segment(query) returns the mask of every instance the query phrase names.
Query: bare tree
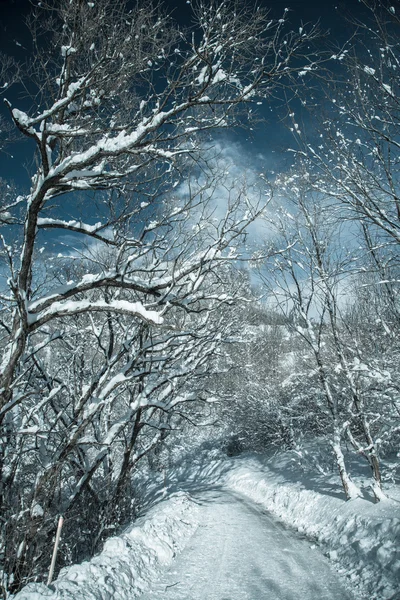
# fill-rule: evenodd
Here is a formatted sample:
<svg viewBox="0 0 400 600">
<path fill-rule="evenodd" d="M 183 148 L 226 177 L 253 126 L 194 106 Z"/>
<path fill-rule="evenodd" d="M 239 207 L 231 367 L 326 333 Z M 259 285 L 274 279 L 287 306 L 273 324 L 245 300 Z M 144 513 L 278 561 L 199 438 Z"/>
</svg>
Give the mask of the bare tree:
<svg viewBox="0 0 400 600">
<path fill-rule="evenodd" d="M 9 91 L 14 84 L 20 82 L 20 67 L 17 61 L 13 57 L 5 55 L 4 53 L 0 52 L 0 96 L 2 96 Z M 8 143 L 17 139 L 15 128 L 11 122 L 2 115 L 0 115 L 0 152 L 5 152 Z"/>
<path fill-rule="evenodd" d="M 274 259 L 269 271 L 261 274 L 270 294 L 275 298 L 274 303 L 291 319 L 293 328 L 308 346 L 315 369 L 314 373 L 318 380 L 322 395 L 321 399 L 324 403 L 324 409 L 330 420 L 330 441 L 346 497 L 350 499 L 360 495 L 360 491 L 350 478 L 345 462 L 343 450 L 343 442 L 348 426 L 348 417 L 346 402 L 336 391 L 336 375 L 332 367 L 332 359 L 334 354 L 327 344 L 326 333 L 327 325 L 334 310 L 332 300 L 339 273 L 327 268 L 326 259 L 332 260 L 328 247 L 328 225 L 325 214 L 321 212 L 321 207 L 306 207 L 300 192 L 301 182 L 289 179 L 287 190 L 292 186 L 299 193 L 293 192 L 292 202 L 283 206 L 280 212 L 280 218 L 276 219 L 277 228 L 282 240 L 282 246 L 287 248 Z M 334 319 L 330 324 L 335 326 Z M 320 228 L 323 223 L 324 231 Z"/>
<path fill-rule="evenodd" d="M 383 357 L 381 363 L 368 346 L 361 343 L 362 327 L 358 319 L 359 332 L 356 326 L 357 299 L 368 293 L 361 291 L 364 286 L 373 287 L 368 296 L 371 302 L 381 307 L 374 326 L 389 341 L 398 329 L 399 201 L 398 187 L 399 181 L 398 139 L 399 129 L 399 96 L 397 72 L 399 65 L 398 8 L 396 3 L 365 0 L 364 4 L 370 17 L 354 22 L 354 35 L 349 43 L 331 56 L 333 66 L 331 76 L 322 85 L 317 115 L 313 115 L 315 127 L 309 133 L 295 122 L 301 120 L 295 109 L 289 110 L 293 125 L 292 129 L 301 147 L 297 153 L 299 177 L 295 177 L 288 183 L 295 193 L 307 186 L 309 191 L 299 204 L 310 238 L 302 253 L 308 257 L 312 247 L 313 259 L 309 258 L 320 292 L 324 295 L 325 318 L 330 324 L 331 345 L 334 349 L 352 402 L 346 433 L 356 451 L 367 459 L 373 472 L 375 494 L 378 499 L 382 496 L 377 440 L 381 442 L 383 432 L 395 431 L 397 427 L 392 394 L 397 395 L 389 379 L 397 377 L 395 368 L 388 376 Z M 328 223 L 336 221 L 337 233 L 345 231 L 344 247 L 348 248 L 345 264 L 334 263 L 333 250 L 325 251 L 324 226 L 315 216 L 315 198 Z M 338 295 L 338 283 L 344 273 L 352 291 L 345 308 Z M 377 390 L 377 380 L 386 381 L 386 392 Z M 390 415 L 391 425 L 384 425 L 383 411 Z M 382 411 L 383 398 L 387 407 Z M 299 243 L 293 240 L 295 249 Z"/>
<path fill-rule="evenodd" d="M 364 0 L 372 19 L 353 23 L 357 28 L 348 48 L 331 58 L 337 66 L 324 87 L 324 120 L 316 118 L 317 129 L 314 140 L 302 133 L 299 137 L 303 146 L 299 156 L 305 157 L 310 171 L 317 175 L 314 184 L 317 189 L 342 203 L 347 208 L 349 218 L 357 218 L 380 235 L 381 243 L 398 244 L 400 240 L 399 222 L 400 208 L 398 188 L 399 174 L 399 136 L 400 118 L 399 89 L 397 71 L 400 66 L 400 59 L 398 39 L 399 17 L 392 2 Z"/>
<path fill-rule="evenodd" d="M 120 522 L 128 512 L 122 504 L 132 471 L 143 456 L 171 431 L 180 419 L 190 418 L 190 407 L 207 399 L 195 382 L 211 365 L 225 326 L 216 309 L 234 301 L 224 289 L 223 266 L 233 260 L 247 227 L 263 207 L 245 185 L 220 177 L 218 161 L 206 144 L 210 132 L 241 124 L 253 103 L 267 101 L 273 92 L 295 84 L 297 71 L 314 59 L 308 47 L 318 33 L 315 28 L 295 34 L 286 30 L 286 11 L 281 20 L 272 21 L 262 9 L 246 7 L 239 2 L 201 2 L 193 8 L 194 24 L 190 31 L 181 31 L 161 9 L 146 1 L 131 8 L 129 2 L 64 0 L 43 2 L 33 8 L 32 30 L 35 52 L 28 74 L 33 106 L 27 113 L 7 103 L 13 126 L 35 146 L 36 167 L 29 192 L 16 196 L 10 189 L 2 201 L 2 258 L 8 275 L 8 290 L 1 295 L 2 350 L 0 407 L 1 439 L 1 510 L 8 522 L 2 540 L 8 552 L 2 592 L 16 591 L 25 581 L 42 573 L 48 553 L 46 541 L 54 529 L 54 515 L 61 510 L 70 515 L 70 541 L 82 507 L 89 498 L 104 517 L 95 530 L 98 542 L 112 522 Z M 103 479 L 109 484 L 105 492 L 101 485 Z"/>
<path fill-rule="evenodd" d="M 70 556 L 78 560 L 84 551 L 82 538 L 75 533 L 78 523 L 88 523 L 87 503 L 96 508 L 90 536 L 86 536 L 86 551 L 93 551 L 115 524 L 134 515 L 134 500 L 130 488 L 131 475 L 143 457 L 170 433 L 181 419 L 194 420 L 186 406 L 206 405 L 208 396 L 195 381 L 211 370 L 224 326 L 216 310 L 237 300 L 225 292 L 222 266 L 236 255 L 224 256 L 224 249 L 241 236 L 250 216 L 250 204 L 246 202 L 247 217 L 241 215 L 238 183 L 232 184 L 232 199 L 227 203 L 225 216 L 214 219 L 216 193 L 211 181 L 207 178 L 207 186 L 193 183 L 190 199 L 168 195 L 166 207 L 157 206 L 153 221 L 141 231 L 140 244 L 122 240 L 118 247 L 111 245 L 81 248 L 77 255 L 57 258 L 57 279 L 70 282 L 66 287 L 50 289 L 51 302 L 60 293 L 68 296 L 68 285 L 89 283 L 90 288 L 79 293 L 70 313 L 68 304 L 53 318 L 44 317 L 43 325 L 31 331 L 15 382 L 24 394 L 4 411 L 3 483 L 2 498 L 3 514 L 9 517 L 4 533 L 6 573 L 12 574 L 12 590 L 45 568 L 48 555 L 46 540 L 54 528 L 53 517 L 60 511 L 67 515 L 66 544 Z M 147 297 L 155 297 L 164 309 L 158 321 L 142 308 Z M 142 318 L 134 320 L 130 315 L 131 306 Z M 46 304 L 49 299 L 45 294 L 40 301 Z M 12 515 L 19 515 L 17 527 Z M 120 275 L 124 281 L 113 285 Z"/>
<path fill-rule="evenodd" d="M 57 316 L 89 310 L 84 300 L 75 301 L 76 295 L 110 284 L 135 291 L 141 285 L 115 274 L 93 281 L 77 282 L 67 290 L 32 301 L 34 253 L 38 230 L 51 228 L 80 234 L 115 246 L 121 244 L 110 232 L 117 223 L 129 223 L 133 216 L 139 219 L 143 203 L 137 203 L 138 196 L 165 187 L 164 174 L 181 166 L 180 157 L 192 157 L 200 152 L 199 134 L 212 128 L 226 127 L 234 122 L 234 107 L 252 99 L 257 93 L 264 97 L 291 77 L 291 57 L 304 46 L 308 35 L 283 35 L 284 23 L 267 20 L 262 11 L 256 10 L 252 13 L 226 3 L 200 6 L 195 12 L 199 29 L 193 37 L 185 38 L 171 27 L 167 18 L 147 5 L 129 11 L 123 2 L 116 5 L 108 0 L 94 3 L 66 2 L 57 5 L 41 3 L 36 21 L 35 40 L 39 40 L 40 26 L 50 35 L 49 48 L 38 43 L 32 78 L 37 79 L 40 107 L 32 116 L 9 106 L 16 127 L 36 144 L 38 168 L 32 179 L 31 192 L 18 200 L 25 207 L 20 258 L 11 261 L 10 289 L 15 307 L 11 335 L 2 365 L 2 411 L 13 405 L 13 380 L 29 334 Z M 77 217 L 67 220 L 60 218 L 68 194 L 80 191 L 113 190 L 113 194 L 126 194 L 129 188 L 134 191 L 133 200 L 117 203 L 114 197 L 109 210 L 99 214 L 99 220 L 94 226 Z M 158 312 L 141 305 L 120 305 L 118 310 L 150 322 L 159 323 L 161 318 Z M 154 300 L 158 293 L 157 286 L 145 285 L 143 289 Z M 126 242 L 134 247 L 140 246 L 140 239 L 131 238 Z M 90 310 L 111 310 L 100 302 Z M 38 19 L 46 9 L 50 13 L 46 21 Z M 4 210 L 13 208 L 12 202 Z"/>
</svg>

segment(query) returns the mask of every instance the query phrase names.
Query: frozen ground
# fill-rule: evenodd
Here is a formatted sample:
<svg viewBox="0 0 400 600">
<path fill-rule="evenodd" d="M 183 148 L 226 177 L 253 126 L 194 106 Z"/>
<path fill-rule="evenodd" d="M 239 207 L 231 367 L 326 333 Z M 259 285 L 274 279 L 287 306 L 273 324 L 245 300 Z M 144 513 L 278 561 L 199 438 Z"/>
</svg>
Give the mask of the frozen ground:
<svg viewBox="0 0 400 600">
<path fill-rule="evenodd" d="M 14 600 L 134 600 L 162 600 L 264 600 L 269 592 L 274 600 L 346 600 L 353 597 L 374 600 L 400 600 L 400 506 L 397 485 L 388 489 L 388 501 L 374 504 L 367 491 L 364 498 L 345 503 L 336 475 L 320 464 L 314 464 L 317 452 L 311 454 L 288 452 L 273 457 L 245 456 L 229 460 L 218 452 L 203 454 L 167 472 L 167 488 L 153 486 L 146 501 L 151 510 L 122 535 L 109 540 L 101 554 L 89 562 L 63 569 L 51 590 L 42 584 L 29 584 Z M 164 495 L 164 501 L 154 501 Z"/>
</svg>

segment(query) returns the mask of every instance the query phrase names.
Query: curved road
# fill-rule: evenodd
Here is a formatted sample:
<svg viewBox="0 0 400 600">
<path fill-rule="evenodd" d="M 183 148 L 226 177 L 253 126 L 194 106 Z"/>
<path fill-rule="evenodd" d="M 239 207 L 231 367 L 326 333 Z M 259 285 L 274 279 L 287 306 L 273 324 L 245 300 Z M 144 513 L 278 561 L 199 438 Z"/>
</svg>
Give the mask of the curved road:
<svg viewBox="0 0 400 600">
<path fill-rule="evenodd" d="M 154 587 L 141 598 L 151 600 L 350 600 L 351 596 L 343 587 L 337 576 L 331 569 L 328 562 L 317 549 L 312 549 L 309 542 L 300 538 L 293 532 L 287 530 L 260 507 L 232 494 L 218 490 L 204 493 L 196 497 L 202 507 L 201 525 L 182 552 Z"/>
</svg>

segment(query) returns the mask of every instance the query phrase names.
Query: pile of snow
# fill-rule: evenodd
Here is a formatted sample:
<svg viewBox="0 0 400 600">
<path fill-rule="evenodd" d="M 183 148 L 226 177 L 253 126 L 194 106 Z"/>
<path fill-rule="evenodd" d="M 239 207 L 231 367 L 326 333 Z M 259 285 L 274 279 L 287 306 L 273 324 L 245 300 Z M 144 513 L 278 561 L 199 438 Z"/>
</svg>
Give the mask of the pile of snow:
<svg viewBox="0 0 400 600">
<path fill-rule="evenodd" d="M 187 493 L 178 492 L 155 506 L 122 535 L 110 538 L 105 544 L 102 552 L 90 561 L 62 569 L 58 578 L 51 587 L 38 583 L 29 584 L 15 596 L 13 600 L 55 600 L 61 598 L 65 600 L 111 600 L 125 600 L 135 598 L 148 589 L 150 583 L 156 580 L 161 569 L 171 564 L 176 554 L 182 550 L 198 526 L 198 506 Z"/>
<path fill-rule="evenodd" d="M 373 503 L 372 499 L 362 498 L 346 502 L 336 474 L 317 473 L 313 468 L 304 468 L 295 452 L 285 452 L 268 459 L 253 456 L 236 459 L 225 479 L 225 485 L 231 490 L 239 493 L 260 504 L 289 526 L 293 527 L 321 546 L 322 551 L 334 562 L 338 572 L 347 577 L 348 587 L 360 597 L 372 600 L 399 600 L 400 558 L 398 551 L 400 544 L 400 502 L 394 498 L 398 493 L 397 485 L 388 490 L 390 498 L 377 504 Z"/>
</svg>

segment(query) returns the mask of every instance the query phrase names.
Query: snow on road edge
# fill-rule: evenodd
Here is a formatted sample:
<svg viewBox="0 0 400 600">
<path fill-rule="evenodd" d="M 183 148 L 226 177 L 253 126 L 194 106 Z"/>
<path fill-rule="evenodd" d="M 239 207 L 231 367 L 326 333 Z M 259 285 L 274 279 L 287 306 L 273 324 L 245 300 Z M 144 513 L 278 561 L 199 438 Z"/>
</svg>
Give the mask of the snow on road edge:
<svg viewBox="0 0 400 600">
<path fill-rule="evenodd" d="M 171 564 L 175 555 L 183 549 L 197 528 L 199 521 L 199 507 L 186 492 L 179 492 L 151 508 L 146 515 L 136 521 L 134 525 L 121 535 L 107 540 L 101 553 L 89 561 L 62 569 L 52 588 L 40 583 L 30 583 L 14 597 L 14 600 L 59 600 L 70 600 L 78 598 L 82 600 L 124 600 L 136 597 L 148 589 L 150 582 L 156 580 L 160 569 Z"/>
<path fill-rule="evenodd" d="M 175 465 L 161 479 L 167 483 L 167 490 L 154 480 L 144 505 L 152 505 L 151 509 L 122 535 L 108 540 L 102 553 L 88 562 L 63 569 L 54 585 L 53 590 L 42 584 L 28 584 L 13 600 L 111 600 L 133 599 L 148 589 L 151 583 L 157 581 L 160 571 L 171 563 L 175 555 L 183 549 L 197 528 L 201 519 L 200 508 L 187 492 L 178 491 L 184 489 L 192 493 L 211 486 L 223 487 L 241 494 L 263 506 L 283 522 L 305 534 L 312 543 L 317 542 L 342 575 L 347 577 L 351 591 L 361 598 L 371 600 L 399 600 L 400 562 L 397 549 L 400 545 L 400 503 L 390 499 L 376 505 L 363 498 L 345 502 L 336 473 L 325 474 L 308 465 L 306 469 L 295 458 L 295 452 L 283 452 L 274 457 L 248 455 L 229 459 L 221 452 L 207 450 Z M 156 499 L 167 493 L 169 498 L 160 502 Z M 398 486 L 392 489 L 400 496 Z"/>
<path fill-rule="evenodd" d="M 374 505 L 362 498 L 347 502 L 333 494 L 314 491 L 312 484 L 307 488 L 302 481 L 293 481 L 293 477 L 285 476 L 285 465 L 282 459 L 278 469 L 270 469 L 254 457 L 245 457 L 236 460 L 232 468 L 225 476 L 225 484 L 228 489 L 241 494 L 263 506 L 283 522 L 303 533 L 311 540 L 315 540 L 331 560 L 336 563 L 338 572 L 348 577 L 349 588 L 358 592 L 359 597 L 371 600 L 399 600 L 400 562 L 398 555 L 398 548 L 400 544 L 400 504 L 389 500 Z"/>
</svg>

